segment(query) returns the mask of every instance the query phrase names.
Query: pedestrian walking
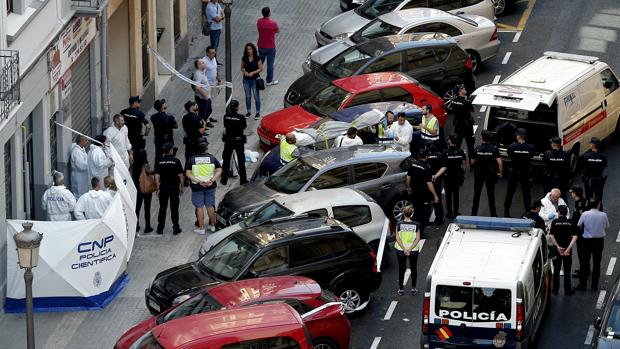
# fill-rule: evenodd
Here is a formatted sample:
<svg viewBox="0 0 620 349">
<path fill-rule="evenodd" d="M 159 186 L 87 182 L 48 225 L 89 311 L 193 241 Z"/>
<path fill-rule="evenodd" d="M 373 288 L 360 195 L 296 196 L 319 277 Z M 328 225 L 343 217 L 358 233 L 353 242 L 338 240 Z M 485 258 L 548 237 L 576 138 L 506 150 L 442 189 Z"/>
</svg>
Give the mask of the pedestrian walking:
<svg viewBox="0 0 620 349">
<path fill-rule="evenodd" d="M 411 197 L 414 211 L 414 220 L 420 224 L 420 233 L 422 234 L 429 221 L 432 210 L 433 204 L 439 202 L 439 198 L 438 194 L 435 190 L 433 185 L 431 168 L 427 161 L 429 154 L 429 150 L 424 148 L 419 151 L 418 158 L 412 161 L 406 177 L 406 186 Z"/>
<path fill-rule="evenodd" d="M 261 61 L 267 63 L 267 69 L 266 86 L 279 84 L 279 80 L 274 80 L 274 71 L 276 52 L 276 34 L 279 33 L 279 27 L 277 22 L 271 19 L 271 11 L 269 7 L 263 7 L 261 11 L 263 18 L 257 20 L 258 38 L 257 43 Z"/>
<path fill-rule="evenodd" d="M 459 209 L 459 198 L 460 189 L 463 184 L 466 171 L 466 156 L 464 151 L 456 146 L 457 139 L 457 135 L 453 134 L 448 137 L 448 148 L 445 152 L 446 165 L 447 169 L 445 175 L 444 182 L 446 201 L 446 206 L 447 212 L 446 217 L 449 219 L 453 219 L 460 214 Z"/>
<path fill-rule="evenodd" d="M 203 3 L 206 3 L 205 10 L 205 15 L 210 27 L 210 33 L 209 31 L 210 41 L 210 46 L 211 46 L 217 49 L 219 45 L 220 40 L 221 32 L 223 28 L 223 22 L 225 17 L 224 12 L 221 6 L 217 0 L 202 0 Z"/>
<path fill-rule="evenodd" d="M 398 290 L 399 295 L 404 295 L 404 277 L 406 269 L 407 260 L 409 260 L 409 265 L 411 273 L 410 278 L 412 283 L 411 294 L 415 295 L 419 292 L 416 287 L 417 273 L 417 262 L 420 250 L 421 230 L 420 224 L 412 220 L 413 210 L 412 206 L 406 206 L 403 210 L 403 219 L 396 224 L 396 241 L 394 245 L 397 252 L 399 289 Z"/>
<path fill-rule="evenodd" d="M 106 176 L 103 181 L 104 185 L 104 190 L 109 193 L 112 197 L 114 197 L 118 191 L 118 189 L 116 185 L 115 180 L 113 176 Z"/>
<path fill-rule="evenodd" d="M 412 127 L 420 131 L 421 133 L 422 146 L 428 146 L 432 145 L 436 146 L 436 149 L 439 149 L 438 143 L 440 138 L 439 133 L 439 123 L 436 117 L 432 113 L 432 105 L 427 104 L 422 107 L 422 116 L 421 123 Z"/>
<path fill-rule="evenodd" d="M 585 154 L 583 158 L 583 169 L 582 180 L 584 184 L 585 194 L 587 201 L 593 197 L 597 197 L 602 203 L 603 197 L 603 189 L 607 176 L 604 175 L 605 168 L 607 167 L 607 157 L 604 153 L 600 152 L 601 141 L 597 137 L 592 137 L 590 143 L 591 151 Z"/>
<path fill-rule="evenodd" d="M 160 206 L 158 214 L 158 224 L 156 232 L 161 235 L 164 231 L 168 204 L 170 204 L 170 213 L 173 226 L 173 236 L 182 232 L 179 223 L 179 210 L 180 196 L 183 191 L 183 166 L 179 159 L 174 155 L 175 151 L 173 143 L 169 143 L 162 144 L 162 150 L 163 156 L 156 160 L 154 168 L 156 184 L 157 184 Z"/>
<path fill-rule="evenodd" d="M 544 221 L 548 232 L 552 221 L 558 217 L 558 208 L 561 206 L 567 206 L 565 201 L 561 197 L 561 191 L 557 188 L 553 188 L 550 192 L 545 195 L 545 197 L 541 199 L 542 207 L 540 212 L 540 216 Z"/>
<path fill-rule="evenodd" d="M 393 137 L 393 142 L 397 145 L 408 148 L 410 144 L 412 139 L 413 129 L 412 125 L 407 121 L 406 114 L 403 112 L 399 112 L 397 116 L 397 122 L 392 124 L 390 127 Z"/>
<path fill-rule="evenodd" d="M 94 138 L 97 141 L 90 145 L 90 149 L 88 153 L 87 159 L 88 163 L 88 175 L 91 179 L 95 176 L 101 180 L 109 175 L 110 167 L 114 165 L 113 161 L 109 154 L 106 153 L 106 146 L 107 138 L 103 135 L 99 135 Z"/>
<path fill-rule="evenodd" d="M 76 199 L 72 192 L 67 189 L 64 184 L 64 175 L 60 172 L 55 172 L 53 175 L 53 186 L 45 191 L 42 197 L 42 209 L 47 212 L 47 220 L 52 221 L 71 221 L 72 219 L 71 212 L 73 212 L 76 204 Z"/>
<path fill-rule="evenodd" d="M 128 130 L 128 137 L 134 151 L 145 148 L 145 142 L 144 137 L 148 136 L 151 126 L 145 115 L 140 109 L 142 100 L 139 96 L 131 96 L 129 99 L 129 108 L 124 109 L 120 113 L 124 118 L 124 123 Z"/>
<path fill-rule="evenodd" d="M 159 99 L 154 102 L 154 107 L 157 112 L 151 116 L 151 123 L 153 124 L 155 152 L 155 160 L 163 156 L 162 150 L 165 143 L 170 143 L 174 144 L 174 140 L 173 131 L 179 127 L 174 116 L 166 113 L 167 105 L 165 99 Z"/>
<path fill-rule="evenodd" d="M 221 185 L 226 185 L 230 169 L 231 160 L 231 156 L 234 150 L 237 157 L 238 171 L 240 179 L 240 184 L 242 185 L 248 183 L 245 166 L 245 151 L 244 146 L 246 142 L 246 137 L 243 133 L 247 126 L 246 120 L 244 116 L 238 113 L 239 103 L 236 99 L 230 102 L 230 112 L 225 115 L 224 120 L 224 124 L 225 132 L 222 138 L 224 143 L 223 156 L 223 161 L 221 181 Z"/>
<path fill-rule="evenodd" d="M 562 141 L 560 137 L 554 137 L 550 139 L 551 149 L 546 151 L 543 155 L 542 159 L 545 166 L 545 172 L 544 191 L 549 192 L 552 188 L 557 188 L 561 191 L 563 200 L 566 200 L 566 193 L 568 189 L 568 177 L 570 173 L 570 154 L 566 152 L 562 149 Z"/>
<path fill-rule="evenodd" d="M 81 135 L 77 137 L 76 143 L 72 143 L 70 153 L 71 175 L 71 190 L 75 197 L 79 197 L 88 191 L 89 174 L 88 171 L 89 167 L 88 162 L 88 156 L 86 149 L 89 145 L 90 141 L 87 137 Z"/>
<path fill-rule="evenodd" d="M 212 113 L 212 109 L 211 90 L 209 82 L 206 76 L 206 66 L 202 59 L 195 59 L 194 64 L 196 69 L 192 76 L 193 81 L 202 85 L 198 86 L 192 85 L 195 93 L 195 101 L 198 106 L 198 114 L 203 121 L 205 122 L 207 127 L 212 128 L 214 127 L 213 122 L 217 122 L 217 120 L 210 117 Z"/>
<path fill-rule="evenodd" d="M 256 46 L 251 43 L 247 43 L 244 48 L 244 51 L 241 62 L 241 71 L 243 75 L 243 84 L 245 96 L 246 112 L 245 117 L 248 118 L 251 116 L 251 111 L 252 93 L 254 96 L 256 110 L 255 119 L 256 120 L 260 119 L 260 107 L 261 109 L 260 92 L 258 86 L 257 79 L 260 78 L 260 73 L 263 69 L 263 62 L 261 58 L 259 58 Z"/>
<path fill-rule="evenodd" d="M 578 226 L 583 228 L 583 244 L 585 248 L 584 255 L 584 264 L 580 265 L 580 281 L 577 290 L 586 290 L 587 281 L 590 275 L 590 261 L 592 258 L 592 270 L 591 289 L 598 290 L 600 274 L 600 266 L 602 258 L 602 254 L 604 247 L 604 238 L 606 234 L 606 229 L 610 227 L 608 217 L 605 212 L 600 211 L 601 203 L 600 198 L 594 197 L 588 201 L 590 209 L 582 214 L 578 222 Z"/>
<path fill-rule="evenodd" d="M 112 144 L 127 168 L 129 169 L 133 157 L 132 152 L 132 146 L 129 140 L 128 133 L 128 129 L 125 125 L 124 118 L 121 114 L 115 114 L 113 117 L 113 125 L 107 128 L 103 133 L 104 136 L 106 136 L 107 140 Z"/>
<path fill-rule="evenodd" d="M 500 156 L 498 148 L 490 143 L 492 135 L 489 130 L 483 130 L 481 134 L 481 144 L 475 148 L 471 158 L 471 163 L 474 170 L 474 192 L 471 215 L 477 216 L 482 187 L 486 186 L 490 215 L 493 217 L 497 217 L 495 201 L 495 185 L 499 178 L 503 177 L 503 163 Z"/>
<path fill-rule="evenodd" d="M 191 181 L 192 197 L 192 202 L 196 209 L 196 214 L 198 222 L 198 228 L 193 231 L 200 235 L 206 234 L 205 223 L 205 208 L 206 208 L 209 220 L 209 230 L 211 233 L 215 232 L 216 219 L 215 210 L 215 196 L 217 185 L 217 181 L 222 173 L 221 165 L 214 156 L 208 152 L 208 142 L 203 142 L 199 144 L 199 154 L 192 157 L 186 162 L 185 169 L 185 176 Z"/>
<path fill-rule="evenodd" d="M 523 214 L 522 218 L 532 220 L 534 223 L 534 227 L 542 230 L 546 233 L 548 231 L 545 222 L 540 214 L 543 205 L 541 200 L 534 200 L 531 204 L 529 211 Z"/>
<path fill-rule="evenodd" d="M 185 134 L 184 140 L 183 142 L 185 146 L 185 160 L 189 160 L 194 155 L 198 153 L 198 147 L 199 141 L 205 134 L 205 126 L 203 121 L 198 114 L 198 105 L 192 101 L 188 101 L 183 105 L 187 113 L 182 117 L 182 124 Z"/>
<path fill-rule="evenodd" d="M 563 205 L 558 207 L 558 218 L 552 222 L 549 232 L 549 239 L 551 244 L 557 247 L 558 255 L 553 261 L 553 285 L 552 290 L 553 294 L 557 295 L 559 290 L 561 268 L 564 267 L 564 287 L 565 295 L 571 295 L 575 293 L 572 287 L 571 277 L 572 259 L 572 247 L 576 244 L 577 238 L 577 233 L 576 228 L 567 217 L 568 213 L 568 207 Z"/>
<path fill-rule="evenodd" d="M 437 150 L 434 142 L 431 142 L 428 148 L 429 154 L 427 158 L 427 162 L 430 167 L 432 175 L 432 180 L 435 193 L 440 197 L 443 190 L 443 181 L 444 175 L 447 170 L 446 160 L 443 152 Z M 441 226 L 444 222 L 444 213 L 442 199 L 434 203 L 433 206 L 435 213 L 435 219 L 434 223 Z"/>
<path fill-rule="evenodd" d="M 151 224 L 151 211 L 152 193 L 142 193 L 140 186 L 140 176 L 143 170 L 149 175 L 153 174 L 149 166 L 147 153 L 143 148 L 134 153 L 134 163 L 131 170 L 132 179 L 137 189 L 136 204 L 135 211 L 137 218 L 136 232 L 140 232 L 139 218 L 140 220 L 140 212 L 144 203 L 144 212 L 145 226 L 144 233 L 147 234 L 153 231 Z"/>
<path fill-rule="evenodd" d="M 581 216 L 583 212 L 588 211 L 587 202 L 583 195 L 583 189 L 579 186 L 573 186 L 569 191 L 574 202 L 574 208 L 573 213 L 571 216 L 571 220 L 573 224 L 577 229 L 578 237 L 576 244 L 577 250 L 577 255 L 580 267 L 584 265 L 585 247 L 583 244 L 583 230 L 579 227 L 577 225 Z M 580 277 L 579 268 L 573 273 L 573 277 Z"/>
<path fill-rule="evenodd" d="M 99 219 L 103 216 L 107 208 L 113 199 L 111 195 L 101 189 L 101 180 L 97 177 L 92 177 L 91 184 L 92 189 L 79 198 L 74 208 L 74 215 L 77 220 L 94 219 Z"/>
<path fill-rule="evenodd" d="M 344 148 L 358 145 L 362 145 L 364 144 L 363 140 L 359 137 L 357 132 L 357 128 L 353 127 L 349 127 L 346 133 L 337 137 L 334 142 L 334 147 L 342 147 Z"/>
<path fill-rule="evenodd" d="M 202 59 L 205 64 L 205 74 L 211 86 L 217 85 L 221 84 L 221 78 L 219 73 L 218 64 L 216 59 L 216 55 L 217 51 L 215 47 L 209 45 L 206 49 L 206 55 Z"/>
<path fill-rule="evenodd" d="M 520 183 L 523 197 L 524 210 L 528 210 L 531 202 L 530 185 L 530 174 L 531 160 L 534 155 L 534 146 L 526 142 L 527 138 L 527 130 L 519 128 L 515 135 L 516 141 L 509 145 L 507 150 L 508 156 L 511 160 L 511 164 L 508 178 L 507 191 L 504 203 L 504 217 L 510 217 L 510 209 L 515 191 L 518 184 Z"/>
<path fill-rule="evenodd" d="M 471 164 L 472 156 L 475 150 L 474 145 L 475 141 L 473 129 L 475 122 L 471 114 L 474 110 L 473 106 L 467 95 L 467 91 L 464 85 L 459 85 L 456 89 L 457 93 L 456 97 L 452 101 L 450 108 L 454 115 L 453 123 L 454 131 L 457 135 L 457 142 L 456 146 L 460 148 L 462 144 L 463 140 L 465 140 L 467 151 L 467 155 Z"/>
</svg>

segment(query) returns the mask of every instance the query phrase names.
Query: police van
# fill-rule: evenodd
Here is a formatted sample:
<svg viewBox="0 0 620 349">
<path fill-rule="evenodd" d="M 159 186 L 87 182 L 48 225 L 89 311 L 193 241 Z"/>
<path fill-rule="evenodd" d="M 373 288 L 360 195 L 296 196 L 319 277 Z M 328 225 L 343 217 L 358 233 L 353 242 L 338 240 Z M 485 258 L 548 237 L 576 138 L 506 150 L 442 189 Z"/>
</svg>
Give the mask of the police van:
<svg viewBox="0 0 620 349">
<path fill-rule="evenodd" d="M 429 271 L 426 281 L 423 305 L 422 334 L 421 347 L 427 349 L 450 348 L 533 348 L 532 343 L 540 328 L 544 314 L 550 305 L 551 285 L 551 262 L 548 258 L 547 241 L 543 231 L 534 227 L 533 221 L 521 219 L 459 216 L 448 228 Z"/>
<path fill-rule="evenodd" d="M 595 57 L 553 52 L 545 52 L 542 57 L 527 64 L 499 83 L 482 86 L 472 93 L 472 104 L 486 106 L 486 115 L 483 128 L 495 133 L 496 137 L 495 141 L 502 155 L 506 157 L 506 147 L 515 140 L 514 134 L 519 127 L 528 130 L 528 141 L 535 146 L 536 154 L 534 160 L 540 160 L 545 150 L 549 149 L 549 139 L 558 135 L 562 140 L 564 150 L 571 153 L 571 170 L 576 170 L 578 156 L 589 150 L 589 141 L 592 136 L 603 140 L 619 129 L 618 120 L 620 112 L 620 92 L 618 78 L 608 65 Z"/>
</svg>

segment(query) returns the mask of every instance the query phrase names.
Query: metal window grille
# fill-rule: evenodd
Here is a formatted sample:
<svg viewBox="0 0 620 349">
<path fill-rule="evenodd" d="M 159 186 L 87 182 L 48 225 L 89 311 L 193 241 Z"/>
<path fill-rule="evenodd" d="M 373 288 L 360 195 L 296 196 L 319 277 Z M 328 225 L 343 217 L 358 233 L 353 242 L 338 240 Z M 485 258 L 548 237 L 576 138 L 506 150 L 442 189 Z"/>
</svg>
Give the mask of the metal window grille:
<svg viewBox="0 0 620 349">
<path fill-rule="evenodd" d="M 19 62 L 19 55 L 18 51 L 12 50 L 0 50 L 0 120 L 7 118 L 11 110 L 20 103 L 20 85 Z"/>
</svg>

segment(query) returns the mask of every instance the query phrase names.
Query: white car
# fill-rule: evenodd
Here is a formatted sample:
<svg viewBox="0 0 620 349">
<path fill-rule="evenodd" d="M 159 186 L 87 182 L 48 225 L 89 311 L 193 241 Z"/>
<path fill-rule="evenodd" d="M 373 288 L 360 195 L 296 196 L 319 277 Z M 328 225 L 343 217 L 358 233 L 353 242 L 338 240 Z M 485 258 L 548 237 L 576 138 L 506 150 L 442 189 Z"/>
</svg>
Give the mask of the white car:
<svg viewBox="0 0 620 349">
<path fill-rule="evenodd" d="M 413 9 L 387 13 L 370 22 L 345 40 L 338 41 L 317 49 L 312 52 L 302 66 L 304 74 L 311 70 L 312 65 L 321 66 L 345 50 L 367 40 L 391 35 L 430 32 L 439 32 L 452 36 L 462 49 L 470 55 L 474 71 L 480 67 L 481 63 L 497 55 L 500 46 L 495 23 L 487 18 L 476 15 L 456 15 L 440 10 L 428 8 L 417 8 Z"/>
<path fill-rule="evenodd" d="M 206 237 L 199 250 L 199 256 L 203 255 L 219 242 L 237 231 L 261 224 L 271 220 L 285 219 L 289 217 L 304 214 L 313 214 L 334 218 L 348 226 L 371 246 L 373 250 L 377 251 L 384 226 L 389 223 L 382 209 L 370 196 L 356 189 L 344 188 L 332 189 L 314 190 L 278 197 L 268 201 L 254 212 L 250 213 L 240 222 L 222 229 L 213 234 Z"/>
<path fill-rule="evenodd" d="M 433 8 L 457 14 L 471 14 L 483 16 L 491 20 L 495 20 L 495 10 L 492 0 L 369 0 L 354 10 L 345 12 L 323 23 L 315 33 L 316 40 L 319 46 L 325 45 L 335 41 L 345 39 L 377 17 L 389 12 L 399 12 L 405 10 L 422 7 Z"/>
</svg>

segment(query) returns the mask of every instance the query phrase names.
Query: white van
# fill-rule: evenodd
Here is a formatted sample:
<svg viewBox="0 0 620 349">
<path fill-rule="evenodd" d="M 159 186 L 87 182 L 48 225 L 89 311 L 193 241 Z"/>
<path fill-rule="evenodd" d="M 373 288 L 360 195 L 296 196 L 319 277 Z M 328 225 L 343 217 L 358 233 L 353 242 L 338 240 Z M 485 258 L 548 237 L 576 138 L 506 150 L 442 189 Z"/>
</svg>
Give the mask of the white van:
<svg viewBox="0 0 620 349">
<path fill-rule="evenodd" d="M 426 282 L 423 306 L 422 333 L 421 348 L 532 348 L 532 342 L 538 331 L 544 314 L 550 305 L 551 285 L 551 262 L 548 258 L 548 248 L 544 232 L 533 227 L 533 221 L 522 219 L 459 216 L 448 228 L 429 271 Z"/>
<path fill-rule="evenodd" d="M 589 150 L 589 141 L 592 136 L 603 140 L 619 129 L 618 120 L 620 112 L 620 92 L 618 79 L 609 66 L 595 57 L 545 51 L 544 56 L 527 64 L 499 83 L 480 87 L 473 94 L 473 104 L 488 106 L 484 124 L 485 129 L 495 132 L 497 145 L 502 156 L 506 156 L 506 147 L 515 140 L 514 134 L 517 128 L 525 128 L 528 132 L 528 141 L 534 145 L 537 153 L 533 160 L 540 160 L 543 152 L 550 148 L 549 139 L 556 136 L 562 138 L 564 150 L 571 152 L 571 169 L 576 169 L 578 156 Z"/>
</svg>

